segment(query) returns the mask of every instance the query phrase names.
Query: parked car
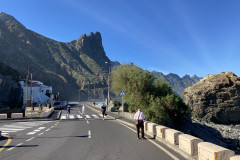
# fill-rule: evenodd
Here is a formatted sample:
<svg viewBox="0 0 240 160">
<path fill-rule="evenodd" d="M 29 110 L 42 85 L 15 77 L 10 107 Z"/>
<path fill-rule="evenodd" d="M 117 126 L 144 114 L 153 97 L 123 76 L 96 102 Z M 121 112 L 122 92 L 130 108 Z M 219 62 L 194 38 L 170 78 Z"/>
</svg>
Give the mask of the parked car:
<svg viewBox="0 0 240 160">
<path fill-rule="evenodd" d="M 61 104 L 63 108 L 67 107 L 68 103 L 68 101 L 60 101 Z"/>
<path fill-rule="evenodd" d="M 53 108 L 56 109 L 63 109 L 63 105 L 58 101 L 55 101 L 53 104 Z"/>
</svg>

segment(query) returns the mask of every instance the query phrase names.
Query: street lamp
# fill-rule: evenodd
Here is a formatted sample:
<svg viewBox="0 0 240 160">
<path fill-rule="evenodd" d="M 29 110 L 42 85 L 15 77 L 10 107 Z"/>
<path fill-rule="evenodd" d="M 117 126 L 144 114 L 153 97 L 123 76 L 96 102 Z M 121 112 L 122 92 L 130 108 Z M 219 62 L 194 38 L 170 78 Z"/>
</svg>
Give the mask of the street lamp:
<svg viewBox="0 0 240 160">
<path fill-rule="evenodd" d="M 79 89 L 79 104 L 80 102 L 80 93 L 81 89 Z"/>
<path fill-rule="evenodd" d="M 108 79 L 108 92 L 107 105 L 109 104 L 110 98 L 109 90 L 110 86 L 110 66 L 111 68 L 110 60 L 109 62 L 105 62 L 107 65 L 108 63 L 109 68 Z"/>
<path fill-rule="evenodd" d="M 89 82 L 88 87 L 88 102 L 90 102 L 89 99 L 89 88 L 90 84 L 93 84 Z"/>
</svg>

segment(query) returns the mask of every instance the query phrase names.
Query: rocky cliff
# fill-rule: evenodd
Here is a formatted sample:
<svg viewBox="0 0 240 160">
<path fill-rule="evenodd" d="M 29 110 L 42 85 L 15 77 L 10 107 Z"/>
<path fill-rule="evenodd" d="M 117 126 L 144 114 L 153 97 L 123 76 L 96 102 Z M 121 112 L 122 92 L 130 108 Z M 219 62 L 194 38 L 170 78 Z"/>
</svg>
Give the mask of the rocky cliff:
<svg viewBox="0 0 240 160">
<path fill-rule="evenodd" d="M 45 84 L 53 87 L 53 92 L 58 93 L 59 92 L 62 99 L 69 99 L 77 100 L 79 96 L 79 89 L 82 89 L 82 93 L 81 98 L 86 97 L 87 92 L 83 89 L 90 88 L 90 94 L 93 89 L 95 84 L 97 95 L 103 94 L 102 88 L 106 88 L 107 84 L 108 68 L 110 67 L 104 62 L 109 62 L 112 64 L 118 64 L 115 62 L 111 62 L 107 56 L 102 45 L 102 38 L 100 32 L 92 33 L 92 32 L 88 35 L 84 34 L 77 39 L 67 43 L 60 42 L 50 39 L 28 29 L 19 22 L 14 17 L 2 12 L 0 14 L 0 61 L 8 65 L 19 72 L 20 78 L 25 78 L 28 72 L 28 71 L 33 74 L 33 79 L 41 81 Z"/>
<path fill-rule="evenodd" d="M 224 72 L 219 74 L 209 75 L 204 78 L 197 83 L 183 91 L 182 97 L 184 101 L 192 110 L 192 116 L 203 119 L 207 121 L 214 121 L 212 122 L 227 124 L 240 122 L 240 77 L 236 76 L 233 72 Z"/>
<path fill-rule="evenodd" d="M 171 85 L 173 90 L 180 96 L 181 96 L 184 89 L 198 82 L 198 81 L 202 78 L 195 75 L 192 77 L 191 77 L 188 75 L 186 75 L 181 78 L 176 74 L 171 73 L 166 75 L 162 74 L 164 73 L 158 72 L 153 71 L 153 72 L 150 73 L 157 78 L 161 78 L 165 80 Z"/>
</svg>

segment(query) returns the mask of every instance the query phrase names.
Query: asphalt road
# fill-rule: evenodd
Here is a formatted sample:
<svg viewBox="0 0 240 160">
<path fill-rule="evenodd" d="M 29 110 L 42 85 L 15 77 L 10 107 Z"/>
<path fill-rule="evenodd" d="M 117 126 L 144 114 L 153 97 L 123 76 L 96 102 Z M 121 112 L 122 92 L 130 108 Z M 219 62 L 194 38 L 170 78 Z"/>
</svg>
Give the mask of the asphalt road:
<svg viewBox="0 0 240 160">
<path fill-rule="evenodd" d="M 167 150 L 167 153 L 152 143 L 150 139 L 144 140 L 138 140 L 135 132 L 135 128 L 127 127 L 117 121 L 113 118 L 108 116 L 103 120 L 98 113 L 86 108 L 86 116 L 81 116 L 81 106 L 72 106 L 70 119 L 64 119 L 57 121 L 45 121 L 23 122 L 8 122 L 8 124 L 2 123 L 0 125 L 0 130 L 4 129 L 9 132 L 11 139 L 4 139 L 0 141 L 0 159 L 3 160 L 78 160 L 76 159 L 87 160 L 153 160 L 157 159 L 164 160 L 173 160 L 171 159 L 181 160 L 185 159 L 173 151 L 165 147 L 160 142 L 154 142 L 158 145 L 160 145 Z M 62 118 L 64 118 L 66 114 L 66 110 L 63 110 Z"/>
</svg>

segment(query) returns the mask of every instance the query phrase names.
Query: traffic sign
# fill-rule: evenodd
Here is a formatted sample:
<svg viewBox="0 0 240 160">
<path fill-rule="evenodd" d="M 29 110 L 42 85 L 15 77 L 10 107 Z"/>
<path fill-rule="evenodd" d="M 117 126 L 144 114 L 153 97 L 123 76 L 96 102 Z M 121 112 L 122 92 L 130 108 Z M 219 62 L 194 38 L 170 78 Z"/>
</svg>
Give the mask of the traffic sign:
<svg viewBox="0 0 240 160">
<path fill-rule="evenodd" d="M 125 91 L 123 90 L 121 91 L 120 92 L 120 96 L 121 96 L 125 95 Z"/>
</svg>

